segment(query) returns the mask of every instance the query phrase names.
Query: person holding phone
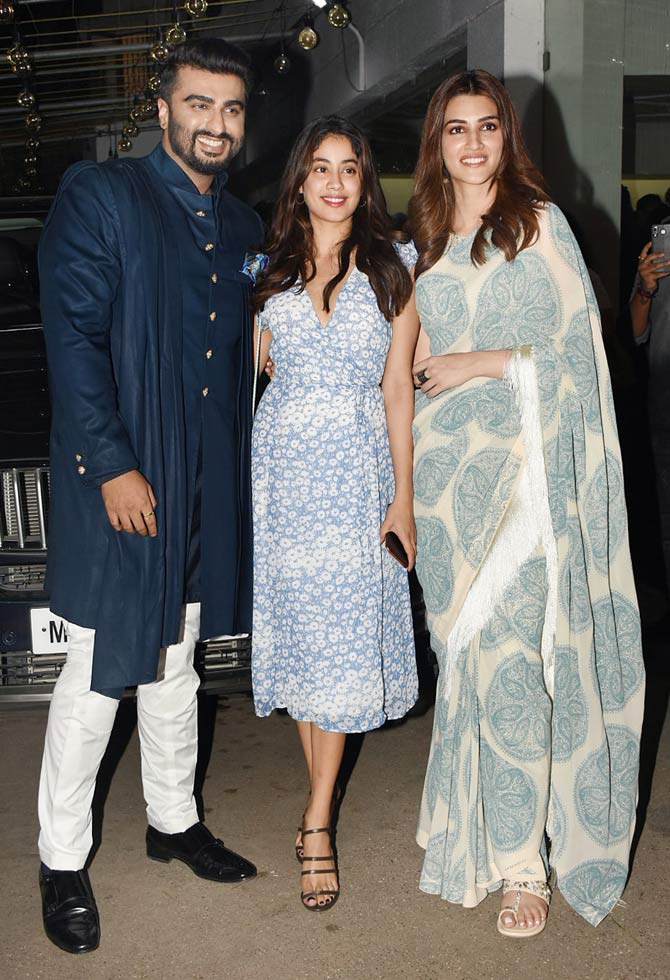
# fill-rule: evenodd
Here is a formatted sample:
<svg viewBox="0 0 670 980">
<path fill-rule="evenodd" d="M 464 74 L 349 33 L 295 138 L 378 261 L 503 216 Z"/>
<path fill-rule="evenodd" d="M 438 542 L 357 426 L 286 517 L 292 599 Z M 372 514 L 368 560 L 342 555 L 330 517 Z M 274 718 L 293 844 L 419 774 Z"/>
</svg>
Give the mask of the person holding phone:
<svg viewBox="0 0 670 980">
<path fill-rule="evenodd" d="M 661 323 L 670 323 L 670 280 L 666 280 L 670 272 L 670 218 L 652 228 L 652 239 L 645 244 L 638 258 L 637 276 L 630 304 L 631 319 L 636 343 L 640 344 L 649 341 L 654 318 L 658 318 Z M 652 302 L 658 299 L 658 303 L 654 302 L 652 316 Z"/>
<path fill-rule="evenodd" d="M 499 889 L 498 932 L 515 940 L 539 934 L 546 926 L 553 874 L 563 897 L 594 926 L 614 907 L 625 885 L 636 808 L 639 742 L 644 696 L 640 627 L 628 545 L 623 480 L 611 391 L 596 304 L 588 273 L 565 217 L 550 200 L 524 146 L 511 99 L 501 83 L 486 71 L 459 72 L 439 86 L 427 110 L 409 215 L 418 257 L 415 267 L 416 305 L 422 322 L 414 370 L 418 388 L 415 418 L 415 508 L 417 528 L 417 574 L 424 590 L 431 641 L 441 667 L 434 726 L 417 839 L 426 850 L 420 886 L 424 891 L 471 908 Z"/>
<path fill-rule="evenodd" d="M 667 588 L 670 594 L 670 387 L 667 382 L 670 375 L 670 218 L 661 223 L 653 226 L 651 240 L 642 248 L 638 262 L 637 275 L 630 303 L 631 320 L 635 342 L 646 347 L 648 368 L 648 417 L 656 476 L 656 484 L 661 522 L 662 544 Z"/>
<path fill-rule="evenodd" d="M 296 843 L 296 855 L 302 863 L 302 905 L 313 912 L 332 908 L 340 893 L 331 835 L 336 783 L 347 733 L 365 732 L 404 716 L 417 698 L 417 677 L 406 566 L 412 568 L 416 551 L 412 485 L 413 356 L 418 330 L 410 271 L 416 254 L 410 244 L 396 244 L 368 143 L 357 126 L 335 116 L 312 122 L 298 138 L 287 161 L 267 247 L 268 264 L 256 287 L 258 371 L 263 371 L 271 350 L 275 377 L 260 402 L 254 425 L 252 455 L 254 531 L 253 686 L 256 712 L 261 717 L 282 706 L 296 720 L 309 776 L 310 792 Z"/>
</svg>

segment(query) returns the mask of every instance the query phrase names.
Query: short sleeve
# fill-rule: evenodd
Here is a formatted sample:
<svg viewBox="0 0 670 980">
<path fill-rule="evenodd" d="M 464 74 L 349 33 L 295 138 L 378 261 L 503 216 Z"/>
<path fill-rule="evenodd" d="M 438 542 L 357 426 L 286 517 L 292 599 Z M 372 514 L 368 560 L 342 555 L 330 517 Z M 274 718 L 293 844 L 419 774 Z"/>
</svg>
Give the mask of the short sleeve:
<svg viewBox="0 0 670 980">
<path fill-rule="evenodd" d="M 401 260 L 407 269 L 411 270 L 418 260 L 418 252 L 412 240 L 406 243 L 400 242 L 394 242 L 394 247 Z"/>
<path fill-rule="evenodd" d="M 264 309 L 258 311 L 257 316 L 257 320 L 258 328 L 260 333 L 269 328 L 269 318 L 266 305 Z"/>
</svg>

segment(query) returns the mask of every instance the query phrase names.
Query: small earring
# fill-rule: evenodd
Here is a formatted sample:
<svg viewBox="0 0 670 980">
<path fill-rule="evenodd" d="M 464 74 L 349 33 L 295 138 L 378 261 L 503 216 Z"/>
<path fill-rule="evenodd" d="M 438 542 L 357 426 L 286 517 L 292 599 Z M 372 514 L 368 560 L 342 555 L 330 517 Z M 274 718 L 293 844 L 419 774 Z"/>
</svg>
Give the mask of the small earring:
<svg viewBox="0 0 670 980">
<path fill-rule="evenodd" d="M 300 205 L 304 203 L 304 195 L 302 192 L 298 192 L 296 199 L 297 203 Z"/>
</svg>

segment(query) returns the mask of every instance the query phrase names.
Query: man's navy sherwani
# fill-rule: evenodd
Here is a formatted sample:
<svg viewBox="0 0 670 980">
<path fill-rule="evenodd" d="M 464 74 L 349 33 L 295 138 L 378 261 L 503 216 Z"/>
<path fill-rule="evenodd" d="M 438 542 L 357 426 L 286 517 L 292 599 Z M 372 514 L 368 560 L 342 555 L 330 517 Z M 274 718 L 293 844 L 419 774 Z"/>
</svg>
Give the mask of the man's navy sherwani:
<svg viewBox="0 0 670 980">
<path fill-rule="evenodd" d="M 183 600 L 201 600 L 201 637 L 251 630 L 251 514 L 250 510 L 251 322 L 247 300 L 252 280 L 242 271 L 246 253 L 259 247 L 263 230 L 257 215 L 224 189 L 225 175 L 215 179 L 211 195 L 202 195 L 161 145 L 144 159 L 75 164 L 64 176 L 39 245 L 42 309 L 52 394 L 51 473 L 48 578 L 52 610 L 65 619 L 96 630 L 92 690 L 118 698 L 124 686 L 155 681 L 160 648 L 178 641 Z M 150 483 L 157 498 L 158 537 L 148 538 L 115 531 L 109 523 L 99 487 L 105 481 L 137 467 Z"/>
</svg>

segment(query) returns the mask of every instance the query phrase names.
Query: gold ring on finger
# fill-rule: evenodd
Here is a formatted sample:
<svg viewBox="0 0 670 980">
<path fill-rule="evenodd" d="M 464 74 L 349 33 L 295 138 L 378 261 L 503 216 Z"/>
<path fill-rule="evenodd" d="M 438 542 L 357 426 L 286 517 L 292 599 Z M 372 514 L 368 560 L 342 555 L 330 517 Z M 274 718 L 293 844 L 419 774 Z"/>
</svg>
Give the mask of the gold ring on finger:
<svg viewBox="0 0 670 980">
<path fill-rule="evenodd" d="M 146 512 L 141 512 L 141 514 L 145 519 L 149 519 L 154 517 L 154 513 L 152 510 L 151 512 L 144 513 Z"/>
</svg>

